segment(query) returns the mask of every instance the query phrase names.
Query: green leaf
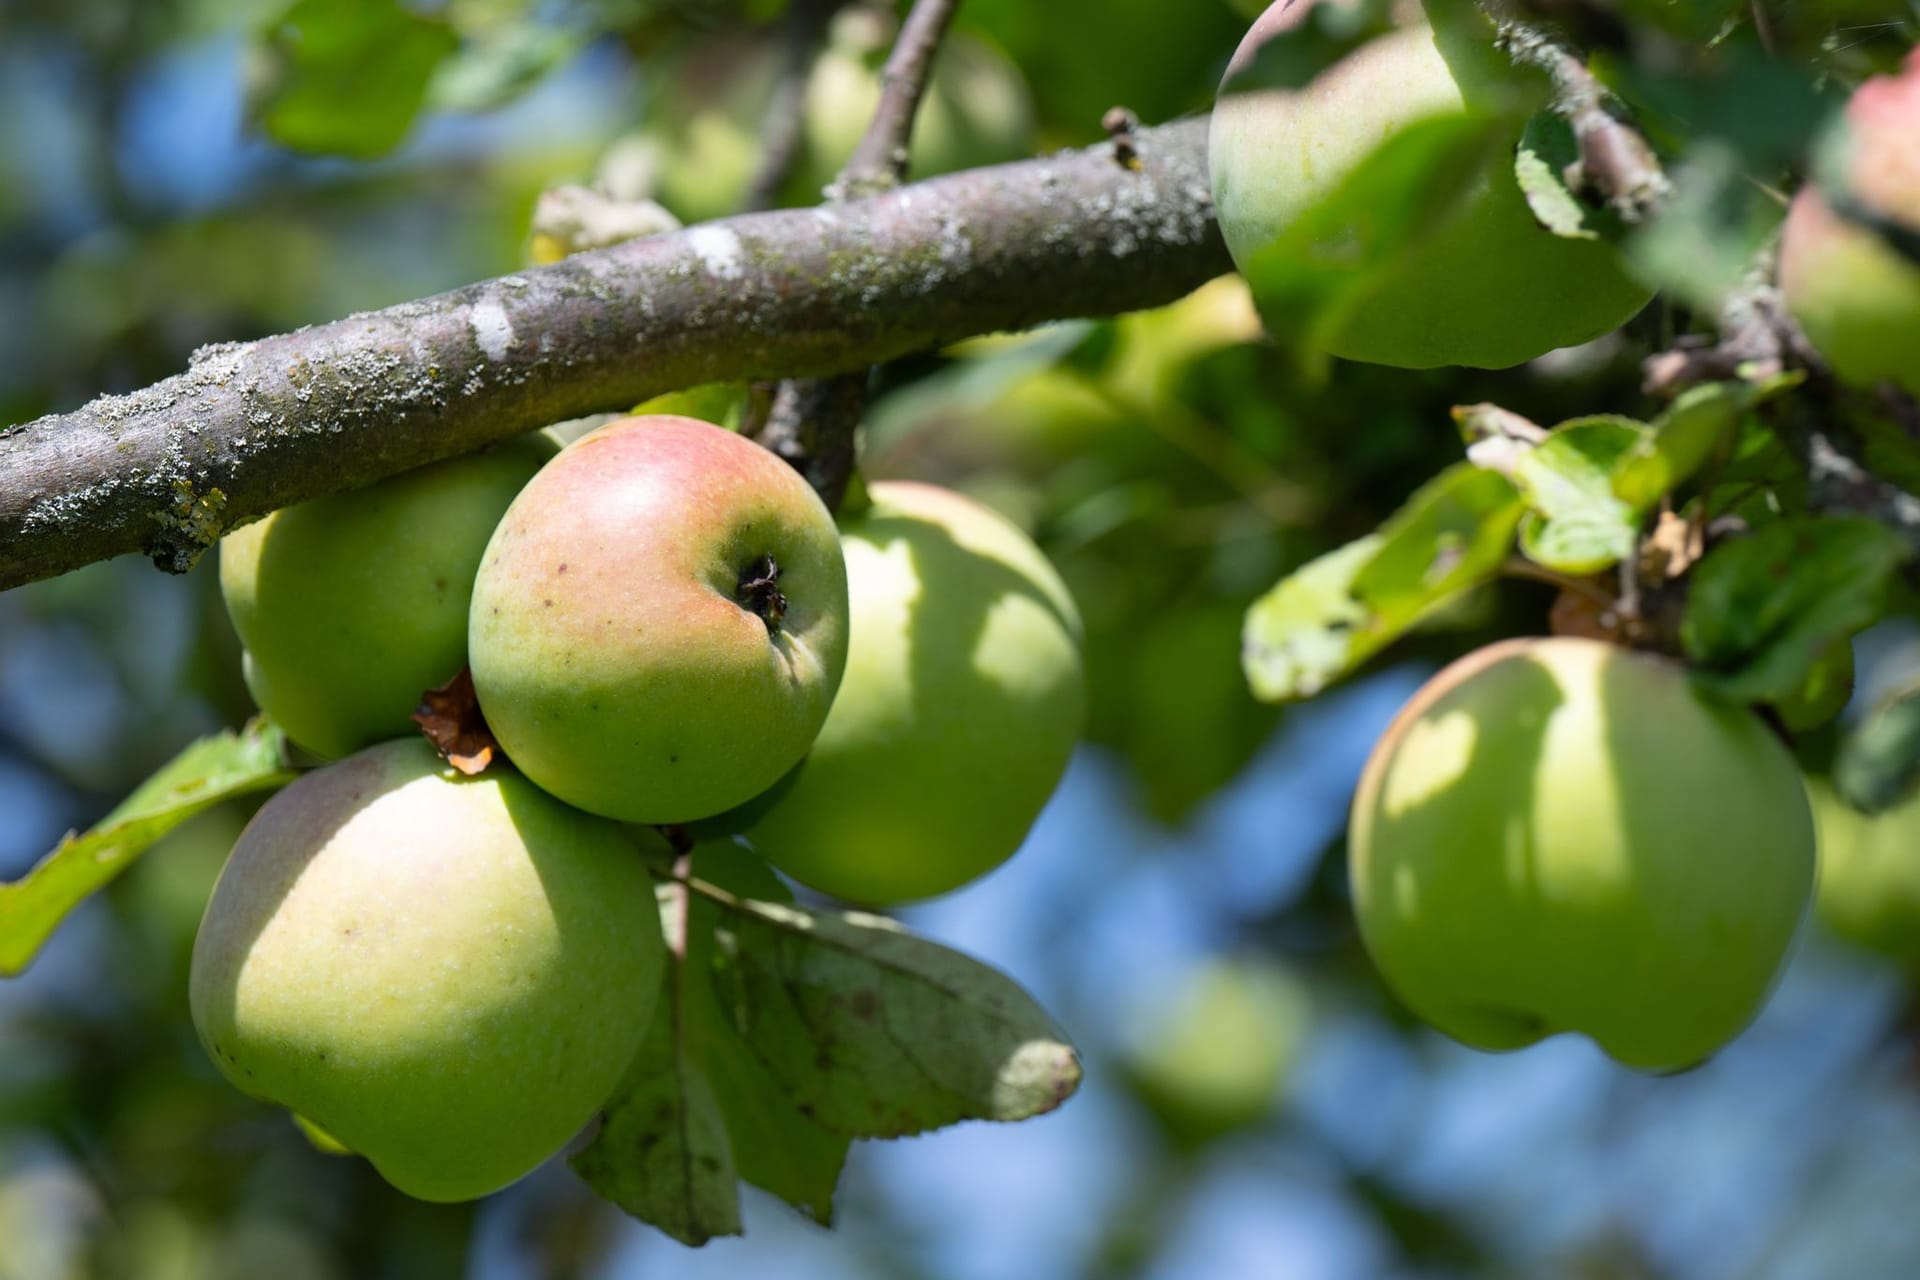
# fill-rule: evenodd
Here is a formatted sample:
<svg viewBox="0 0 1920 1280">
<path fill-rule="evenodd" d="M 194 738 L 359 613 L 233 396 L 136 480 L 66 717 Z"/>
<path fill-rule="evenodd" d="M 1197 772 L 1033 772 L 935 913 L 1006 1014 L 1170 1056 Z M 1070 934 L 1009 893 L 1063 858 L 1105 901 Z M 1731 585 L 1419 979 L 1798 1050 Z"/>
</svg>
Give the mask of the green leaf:
<svg viewBox="0 0 1920 1280">
<path fill-rule="evenodd" d="M 1620 461 L 1613 479 L 1614 493 L 1637 512 L 1649 511 L 1657 502 L 1699 472 L 1723 448 L 1750 409 L 1803 382 L 1803 375 L 1794 372 L 1757 382 L 1724 382 L 1704 384 L 1684 391 L 1657 421 L 1635 449 Z"/>
<path fill-rule="evenodd" d="M 1500 117 L 1449 115 L 1425 119 L 1399 131 L 1358 166 L 1333 192 L 1295 218 L 1280 235 L 1242 266 L 1267 329 L 1279 340 L 1291 345 L 1309 370 L 1325 366 L 1324 344 L 1371 293 L 1377 281 L 1395 273 L 1450 218 L 1489 171 L 1508 123 Z"/>
<path fill-rule="evenodd" d="M 1053 1110 L 1075 1091 L 1082 1076 L 1078 1055 L 1048 1015 L 1008 977 L 976 961 L 909 933 L 892 920 L 860 913 L 833 913 L 743 899 L 706 887 L 724 911 L 716 978 L 723 1014 L 801 1112 L 834 1132 L 859 1137 L 899 1137 L 970 1119 L 1017 1121 Z"/>
<path fill-rule="evenodd" d="M 720 1011 L 711 982 L 701 984 L 702 997 L 689 1005 L 694 1017 L 694 1031 L 703 1045 L 701 1057 L 726 1123 L 735 1164 L 741 1177 L 787 1202 L 822 1225 L 832 1224 L 833 1195 L 852 1140 L 847 1135 L 833 1133 L 802 1112 L 778 1079 L 750 1049 Z"/>
<path fill-rule="evenodd" d="M 584 33 L 518 20 L 479 35 L 455 55 L 438 65 L 430 80 L 426 97 L 435 108 L 476 113 L 501 107 L 529 90 L 579 51 Z"/>
<path fill-rule="evenodd" d="M 1596 239 L 1618 235 L 1620 229 L 1619 219 L 1585 203 L 1568 188 L 1565 175 L 1569 166 L 1580 161 L 1579 146 L 1569 122 L 1556 112 L 1539 112 L 1529 118 L 1515 153 L 1514 170 L 1516 179 L 1536 219 L 1553 234 L 1572 239 Z"/>
<path fill-rule="evenodd" d="M 675 1016 L 680 997 L 670 989 L 660 1000 L 652 1024 L 620 1088 L 605 1108 L 602 1128 L 590 1144 L 571 1158 L 570 1165 L 599 1195 L 686 1245 L 700 1245 L 715 1237 L 742 1232 L 737 1174 L 722 1108 L 700 1065 L 693 1060 Z"/>
<path fill-rule="evenodd" d="M 1242 663 L 1255 696 L 1271 701 L 1309 697 L 1355 668 L 1448 599 L 1495 576 L 1509 551 L 1524 505 L 1514 485 L 1503 475 L 1463 463 L 1448 469 L 1424 487 L 1378 532 L 1319 558 L 1282 580 L 1248 611 L 1243 638 Z"/>
<path fill-rule="evenodd" d="M 1521 527 L 1521 548 L 1530 559 L 1563 573 L 1589 574 L 1613 565 L 1633 553 L 1640 523 L 1638 514 L 1615 494 L 1615 469 L 1643 442 L 1647 432 L 1638 426 L 1613 420 L 1579 421 L 1558 427 L 1536 447 L 1517 458 L 1512 476 L 1531 509 Z"/>
<path fill-rule="evenodd" d="M 1831 773 L 1836 791 L 1849 806 L 1868 814 L 1884 812 L 1909 797 L 1920 784 L 1920 688 L 1909 688 L 1881 702 L 1840 745 Z"/>
<path fill-rule="evenodd" d="M 1909 552 L 1901 535 L 1873 520 L 1850 518 L 1803 518 L 1778 522 L 1716 547 L 1694 569 L 1681 634 L 1686 652 L 1703 682 L 1726 696 L 1751 703 L 1791 698 L 1804 684 L 1812 668 L 1832 643 L 1858 631 L 1880 618 L 1888 586 Z"/>
<path fill-rule="evenodd" d="M 16 976 L 30 964 L 63 919 L 89 896 L 103 887 L 170 831 L 224 799 L 284 785 L 294 776 L 285 763 L 283 734 L 268 722 L 257 719 L 240 732 L 227 731 L 196 741 L 158 771 L 85 834 L 68 836 L 20 881 L 0 885 L 0 976 Z"/>
<path fill-rule="evenodd" d="M 605 1112 L 605 1122 L 592 1143 L 572 1159 L 573 1168 L 604 1198 L 689 1245 L 741 1232 L 738 1182 L 742 1179 L 768 1190 L 824 1224 L 831 1222 L 833 1194 L 851 1138 L 831 1132 L 803 1112 L 720 1012 L 714 980 L 721 910 L 712 900 L 675 881 L 658 887 L 665 936 L 675 945 L 666 992 L 637 1060 Z M 690 864 L 713 893 L 738 900 L 735 891 L 785 897 L 790 892 L 760 857 L 732 843 L 714 841 L 696 845 Z"/>
<path fill-rule="evenodd" d="M 445 21 L 417 13 L 395 0 L 295 0 L 260 36 L 249 78 L 249 112 L 256 125 L 279 143 L 294 149 L 366 159 L 384 154 L 402 141 L 422 106 L 435 70 L 459 41 Z"/>
</svg>

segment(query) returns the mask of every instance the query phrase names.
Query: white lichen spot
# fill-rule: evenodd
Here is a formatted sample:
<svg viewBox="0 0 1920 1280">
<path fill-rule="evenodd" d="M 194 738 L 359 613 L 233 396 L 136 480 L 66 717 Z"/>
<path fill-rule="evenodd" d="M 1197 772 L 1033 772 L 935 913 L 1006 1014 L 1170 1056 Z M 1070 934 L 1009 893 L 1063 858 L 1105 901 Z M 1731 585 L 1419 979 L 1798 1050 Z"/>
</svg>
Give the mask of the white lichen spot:
<svg viewBox="0 0 1920 1280">
<path fill-rule="evenodd" d="M 719 226 L 696 226 L 687 232 L 688 242 L 708 274 L 722 280 L 738 280 L 743 275 L 742 248 L 738 237 L 732 230 Z"/>
<path fill-rule="evenodd" d="M 502 362 L 517 341 L 510 319 L 497 299 L 488 296 L 476 303 L 470 312 L 470 323 L 479 347 L 490 361 Z"/>
</svg>

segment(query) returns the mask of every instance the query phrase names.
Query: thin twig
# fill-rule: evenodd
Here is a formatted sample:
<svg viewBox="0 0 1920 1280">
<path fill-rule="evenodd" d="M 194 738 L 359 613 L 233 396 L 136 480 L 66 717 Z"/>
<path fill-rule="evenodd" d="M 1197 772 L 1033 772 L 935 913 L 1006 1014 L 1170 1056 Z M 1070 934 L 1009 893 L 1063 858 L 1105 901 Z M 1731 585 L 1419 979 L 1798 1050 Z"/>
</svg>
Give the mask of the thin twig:
<svg viewBox="0 0 1920 1280">
<path fill-rule="evenodd" d="M 1518 556 L 1512 556 L 1501 563 L 1500 576 L 1539 582 L 1581 596 L 1610 611 L 1616 604 L 1615 598 L 1592 580 L 1573 576 L 1550 569 Z"/>
<path fill-rule="evenodd" d="M 830 204 L 891 191 L 905 179 L 908 168 L 913 122 L 928 85 L 938 47 L 955 14 L 959 0 L 916 0 L 881 71 L 881 99 L 855 150 L 824 194 Z M 859 371 L 824 380 L 788 380 L 777 387 L 767 419 L 756 437 L 807 477 L 831 509 L 838 509 L 856 466 L 854 437 L 867 405 L 870 371 Z"/>
<path fill-rule="evenodd" d="M 1581 58 L 1551 33 L 1525 17 L 1515 0 L 1481 0 L 1481 7 L 1495 23 L 1501 44 L 1517 63 L 1535 66 L 1550 76 L 1555 92 L 1554 110 L 1570 124 L 1581 156 L 1570 184 L 1594 192 L 1627 223 L 1640 223 L 1652 215 L 1671 193 L 1672 186 L 1649 142 L 1635 129 L 1608 110 L 1614 98 Z"/>
<path fill-rule="evenodd" d="M 916 0 L 881 71 L 881 99 L 858 145 L 827 192 L 829 200 L 836 202 L 890 190 L 904 181 L 908 171 L 910 143 L 913 125 L 931 78 L 932 67 L 941 42 L 957 11 L 959 0 Z"/>
</svg>

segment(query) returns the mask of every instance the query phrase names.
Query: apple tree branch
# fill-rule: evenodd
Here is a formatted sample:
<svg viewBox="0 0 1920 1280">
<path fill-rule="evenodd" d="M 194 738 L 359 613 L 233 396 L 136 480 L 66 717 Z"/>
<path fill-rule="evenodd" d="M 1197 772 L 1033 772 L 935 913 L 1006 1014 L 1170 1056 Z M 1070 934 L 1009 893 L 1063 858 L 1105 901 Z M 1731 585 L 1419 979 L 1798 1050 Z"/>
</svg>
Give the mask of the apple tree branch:
<svg viewBox="0 0 1920 1280">
<path fill-rule="evenodd" d="M 838 206 L 751 214 L 639 239 L 422 300 L 244 344 L 202 348 L 185 372 L 144 389 L 0 431 L 0 590 L 123 553 L 146 552 L 163 568 L 181 571 L 230 527 L 285 505 L 354 488 L 563 419 L 627 407 L 664 392 L 713 381 L 834 375 L 986 333 L 1162 305 L 1232 268 L 1212 217 L 1205 162 L 1206 121 L 1192 120 L 1140 133 L 1137 169 L 1117 163 L 1111 145 L 945 176 Z"/>
</svg>

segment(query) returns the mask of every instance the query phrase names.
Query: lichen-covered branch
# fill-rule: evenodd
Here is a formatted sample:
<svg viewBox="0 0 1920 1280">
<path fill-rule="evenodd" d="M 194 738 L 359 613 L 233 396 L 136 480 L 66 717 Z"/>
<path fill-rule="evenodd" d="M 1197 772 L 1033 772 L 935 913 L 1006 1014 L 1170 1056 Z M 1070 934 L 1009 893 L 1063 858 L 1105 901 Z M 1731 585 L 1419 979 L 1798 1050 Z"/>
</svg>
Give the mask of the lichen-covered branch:
<svg viewBox="0 0 1920 1280">
<path fill-rule="evenodd" d="M 364 484 L 561 419 L 626 407 L 666 391 L 718 380 L 832 375 L 984 333 L 1165 304 L 1231 267 L 1213 220 L 1205 168 L 1205 121 L 1196 119 L 1139 134 L 1139 168 L 1122 167 L 1108 146 L 946 176 L 842 206 L 752 214 L 629 242 L 426 299 L 255 342 L 202 349 L 185 372 L 148 388 L 0 432 L 0 590 L 122 553 L 144 551 L 166 568 L 183 569 L 228 527 L 282 506 Z"/>
</svg>

